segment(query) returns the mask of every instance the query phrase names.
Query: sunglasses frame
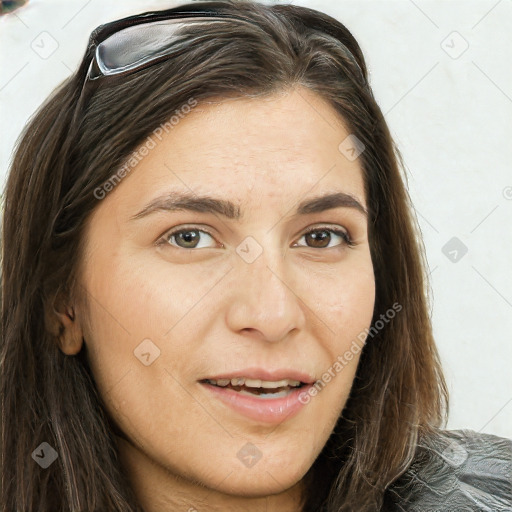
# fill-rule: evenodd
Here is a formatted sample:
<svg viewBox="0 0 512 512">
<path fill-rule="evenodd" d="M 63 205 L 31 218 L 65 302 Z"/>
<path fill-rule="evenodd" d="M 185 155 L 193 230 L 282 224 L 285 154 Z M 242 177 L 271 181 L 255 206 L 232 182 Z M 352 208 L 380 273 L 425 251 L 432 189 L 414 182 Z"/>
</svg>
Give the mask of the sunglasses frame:
<svg viewBox="0 0 512 512">
<path fill-rule="evenodd" d="M 194 18 L 200 19 L 217 18 L 233 19 L 247 23 L 252 23 L 249 19 L 229 13 L 224 13 L 215 8 L 220 5 L 216 2 L 210 2 L 214 5 L 203 2 L 199 6 L 191 5 L 185 7 L 181 6 L 165 10 L 148 12 L 127 17 L 98 26 L 90 35 L 87 50 L 88 59 L 85 63 L 87 70 L 76 106 L 73 118 L 73 123 L 75 127 L 79 117 L 83 112 L 85 107 L 100 83 L 106 80 L 112 82 L 162 61 L 166 59 L 168 55 L 158 55 L 153 59 L 148 60 L 137 66 L 129 67 L 126 70 L 108 74 L 102 72 L 97 60 L 97 47 L 114 34 L 126 28 L 138 25 L 170 20 L 176 20 Z"/>
<path fill-rule="evenodd" d="M 226 6 L 226 2 L 213 2 L 201 2 L 195 5 L 190 4 L 176 7 L 165 10 L 151 11 L 115 20 L 99 26 L 91 33 L 88 44 L 86 58 L 78 74 L 83 77 L 81 91 L 76 103 L 73 117 L 72 126 L 76 128 L 79 124 L 79 118 L 99 84 L 107 80 L 112 83 L 128 75 L 151 66 L 168 58 L 168 54 L 156 55 L 154 59 L 145 60 L 139 65 L 135 65 L 125 70 L 103 75 L 97 60 L 97 47 L 114 34 L 128 27 L 162 21 L 190 18 L 204 19 L 213 18 L 222 18 L 240 21 L 258 26 L 247 18 L 231 13 L 222 12 L 222 8 Z M 346 46 L 331 32 L 327 26 L 312 26 L 311 28 L 323 31 L 335 38 L 344 48 L 349 57 L 358 69 L 363 81 L 365 80 L 358 63 Z"/>
</svg>

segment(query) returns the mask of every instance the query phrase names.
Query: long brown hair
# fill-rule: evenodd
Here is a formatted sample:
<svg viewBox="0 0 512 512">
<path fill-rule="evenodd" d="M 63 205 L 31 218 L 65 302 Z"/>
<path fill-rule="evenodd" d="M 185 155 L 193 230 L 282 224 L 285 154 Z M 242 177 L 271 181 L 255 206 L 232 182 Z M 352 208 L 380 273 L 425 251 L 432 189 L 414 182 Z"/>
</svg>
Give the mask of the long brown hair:
<svg viewBox="0 0 512 512">
<path fill-rule="evenodd" d="M 250 19 L 256 25 L 224 22 L 213 30 L 192 34 L 180 54 L 117 81 L 107 81 L 97 89 L 78 120 L 72 118 L 92 55 L 88 49 L 77 72 L 58 87 L 28 124 L 18 142 L 5 191 L 2 241 L 1 424 L 1 511 L 142 511 L 119 464 L 112 430 L 88 365 L 86 344 L 77 356 L 65 356 L 57 345 L 59 327 L 52 314 L 56 298 L 62 294 L 74 301 L 83 298 L 79 277 L 85 223 L 99 202 L 93 191 L 106 182 L 144 140 L 192 97 L 199 102 L 212 98 L 261 97 L 299 86 L 315 91 L 337 111 L 347 127 L 366 147 L 359 157 L 363 170 L 369 215 L 369 241 L 376 282 L 376 299 L 372 325 L 395 303 L 401 306 L 400 313 L 370 336 L 364 346 L 349 399 L 325 447 L 306 476 L 307 488 L 303 511 L 373 511 L 381 508 L 387 487 L 409 467 L 419 441 L 445 424 L 448 411 L 448 394 L 432 332 L 428 306 L 430 293 L 423 246 L 406 187 L 402 159 L 370 88 L 365 60 L 357 41 L 342 23 L 316 10 L 290 5 L 267 6 L 252 1 L 189 3 L 190 8 L 213 8 Z M 58 452 L 58 460 L 44 471 L 32 459 L 31 452 L 45 441 Z"/>
</svg>

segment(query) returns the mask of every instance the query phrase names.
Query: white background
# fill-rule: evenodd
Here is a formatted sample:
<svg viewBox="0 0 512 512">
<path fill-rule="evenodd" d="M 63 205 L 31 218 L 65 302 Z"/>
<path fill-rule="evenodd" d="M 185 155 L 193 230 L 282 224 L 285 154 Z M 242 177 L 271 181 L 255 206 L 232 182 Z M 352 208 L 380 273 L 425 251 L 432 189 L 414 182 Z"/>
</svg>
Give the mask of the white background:
<svg viewBox="0 0 512 512">
<path fill-rule="evenodd" d="M 422 231 L 430 269 L 433 296 L 432 317 L 435 335 L 451 393 L 451 410 L 448 429 L 466 428 L 512 438 L 512 178 L 512 34 L 512 2 L 508 0 L 455 1 L 395 0 L 391 1 L 295 0 L 294 4 L 321 10 L 343 21 L 359 42 L 367 60 L 372 88 L 405 160 L 410 192 Z M 75 69 L 85 49 L 89 34 L 97 25 L 124 16 L 148 10 L 172 7 L 179 2 L 128 0 L 30 0 L 27 5 L 14 13 L 0 17 L 0 172 L 4 181 L 15 141 L 25 123 L 54 87 Z M 469 250 L 454 263 L 443 252 L 443 247 L 454 236 Z"/>
</svg>

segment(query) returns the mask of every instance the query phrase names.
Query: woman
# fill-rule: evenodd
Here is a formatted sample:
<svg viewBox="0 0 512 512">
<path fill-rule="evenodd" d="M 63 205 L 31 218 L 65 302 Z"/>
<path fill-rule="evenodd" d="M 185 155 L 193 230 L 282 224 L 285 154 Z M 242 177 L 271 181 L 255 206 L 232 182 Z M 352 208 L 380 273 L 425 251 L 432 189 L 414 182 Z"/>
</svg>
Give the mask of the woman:
<svg viewBox="0 0 512 512">
<path fill-rule="evenodd" d="M 442 430 L 448 410 L 448 395 L 428 315 L 423 251 L 399 168 L 399 154 L 370 89 L 363 55 L 352 35 L 341 23 L 318 11 L 287 5 L 269 7 L 253 2 L 195 2 L 179 8 L 133 16 L 96 29 L 78 71 L 57 90 L 28 125 L 16 153 L 5 190 L 2 301 L 2 511 L 332 511 L 507 509 L 512 502 L 509 480 L 512 441 L 483 433 Z"/>
</svg>

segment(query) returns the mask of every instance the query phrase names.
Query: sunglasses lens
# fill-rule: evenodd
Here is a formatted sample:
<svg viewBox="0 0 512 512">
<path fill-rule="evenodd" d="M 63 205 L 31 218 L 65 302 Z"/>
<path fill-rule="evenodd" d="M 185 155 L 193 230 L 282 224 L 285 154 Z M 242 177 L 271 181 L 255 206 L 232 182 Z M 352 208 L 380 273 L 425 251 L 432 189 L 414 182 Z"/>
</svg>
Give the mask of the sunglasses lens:
<svg viewBox="0 0 512 512">
<path fill-rule="evenodd" d="M 221 17 L 190 17 L 139 24 L 127 27 L 111 35 L 96 47 L 96 63 L 100 73 L 106 76 L 119 74 L 142 68 L 151 62 L 155 62 L 173 53 L 178 53 L 183 47 L 180 43 L 186 38 L 180 39 L 183 28 L 193 24 L 210 23 L 214 21 L 226 21 Z"/>
</svg>

